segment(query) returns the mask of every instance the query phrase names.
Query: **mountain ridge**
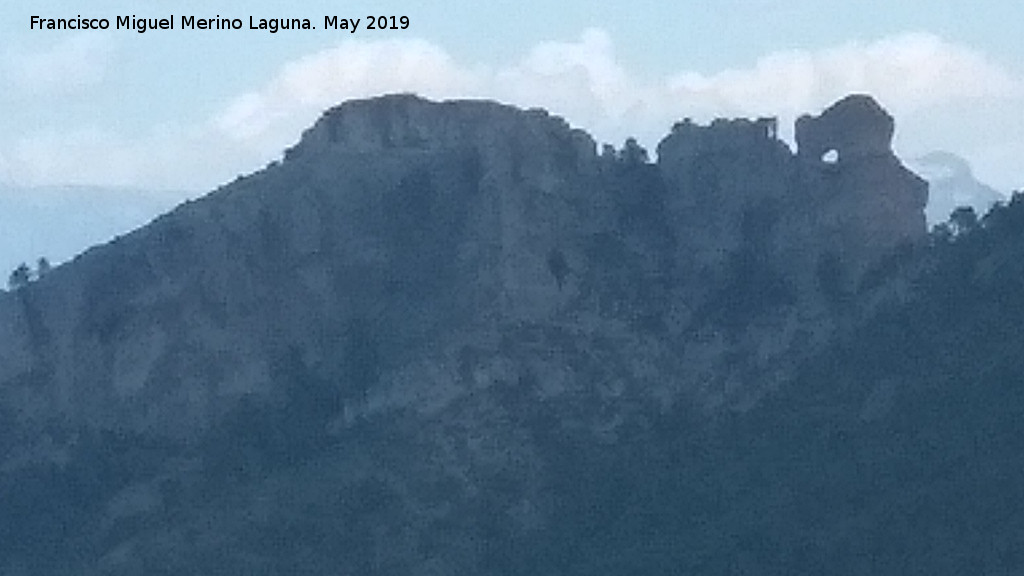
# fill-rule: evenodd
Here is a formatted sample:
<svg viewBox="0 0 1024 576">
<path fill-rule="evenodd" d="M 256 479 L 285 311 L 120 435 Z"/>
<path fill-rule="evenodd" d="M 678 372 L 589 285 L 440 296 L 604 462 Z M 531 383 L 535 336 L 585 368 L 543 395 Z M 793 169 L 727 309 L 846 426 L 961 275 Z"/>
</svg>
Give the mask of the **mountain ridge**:
<svg viewBox="0 0 1024 576">
<path fill-rule="evenodd" d="M 195 200 L 0 299 L 0 438 L 0 503 L 15 511 L 0 527 L 0 570 L 91 574 L 292 572 L 485 574 L 668 571 L 670 566 L 714 572 L 822 565 L 834 542 L 801 555 L 796 544 L 777 541 L 778 554 L 755 542 L 784 532 L 766 516 L 732 535 L 756 511 L 799 508 L 787 478 L 824 491 L 811 474 L 788 468 L 787 439 L 822 463 L 832 456 L 817 443 L 822 407 L 808 394 L 806 412 L 790 414 L 776 404 L 819 373 L 824 396 L 876 386 L 852 423 L 884 422 L 901 396 L 884 377 L 854 385 L 827 370 L 871 351 L 836 352 L 849 338 L 919 294 L 918 277 L 936 265 L 928 255 L 961 251 L 984 234 L 937 238 L 925 231 L 926 183 L 904 167 L 891 149 L 895 121 L 869 96 L 853 95 L 799 122 L 796 154 L 778 139 L 772 119 L 679 122 L 659 145 L 656 164 L 635 142 L 597 152 L 594 140 L 556 116 L 487 102 L 430 102 L 410 94 L 340 104 L 326 112 L 278 162 Z M 787 416 L 807 428 L 772 423 Z M 770 478 L 764 494 L 755 479 Z M 782 450 L 780 464 L 764 460 Z"/>
<path fill-rule="evenodd" d="M 67 338 L 36 369 L 8 354 L 1 377 L 52 370 L 58 384 L 55 395 L 62 411 L 94 401 L 88 396 L 117 400 L 103 382 L 128 393 L 145 387 L 150 350 L 167 346 L 167 330 L 118 333 L 165 297 L 191 312 L 166 318 L 172 325 L 185 315 L 201 325 L 176 336 L 189 365 L 209 363 L 201 350 L 216 350 L 237 360 L 277 355 L 293 343 L 309 350 L 307 329 L 317 316 L 350 317 L 339 294 L 355 308 L 373 309 L 375 295 L 392 291 L 406 299 L 401 321 L 387 310 L 377 311 L 389 335 L 433 330 L 443 314 L 425 315 L 408 306 L 418 298 L 465 320 L 497 313 L 499 321 L 534 321 L 583 303 L 605 272 L 592 264 L 595 238 L 636 243 L 631 256 L 652 261 L 647 270 L 635 271 L 675 286 L 656 297 L 699 309 L 697 294 L 735 274 L 776 267 L 801 297 L 818 291 L 811 270 L 822 255 L 805 249 L 814 236 L 833 247 L 854 283 L 874 259 L 898 243 L 923 237 L 923 183 L 908 175 L 891 152 L 892 120 L 847 139 L 843 125 L 881 110 L 867 97 L 850 97 L 815 118 L 802 118 L 799 136 L 820 125 L 819 139 L 844 150 L 839 164 L 831 165 L 799 152 L 793 157 L 762 126 L 725 123 L 674 132 L 660 144 L 658 165 L 602 162 L 590 137 L 542 111 L 523 112 L 488 102 L 430 103 L 407 94 L 347 103 L 328 111 L 285 155 L 285 161 L 186 204 L 107 247 L 86 254 L 21 296 L 33 295 L 49 332 Z M 104 353 L 111 357 L 92 379 L 70 368 L 83 353 L 66 337 L 84 329 L 102 350 L 115 335 L 128 344 Z M 686 148 L 706 135 L 740 146 L 736 150 Z M 436 289 L 445 273 L 463 290 L 458 304 Z M 270 366 L 259 360 L 241 379 L 267 383 Z M 680 287 L 672 276 L 683 270 L 713 278 Z M 717 206 L 692 212 L 688 208 L 710 189 Z M 73 297 L 59 297 L 54 286 L 75 275 Z M 622 217 L 632 217 L 642 227 L 618 238 Z M 647 191 L 624 190 L 637 184 L 613 172 L 633 171 Z M 106 278 L 116 278 L 117 297 L 100 296 Z M 565 278 L 552 278 L 551 261 L 563 261 Z M 293 266 L 300 276 L 293 284 L 278 281 Z M 693 245 L 684 251 L 668 247 L 680 239 Z M 813 196 L 818 189 L 833 190 L 825 202 Z M 0 349 L 16 338 L 9 325 Z M 286 308 L 313 301 L 321 309 Z M 220 322 L 236 320 L 234 337 Z M 888 178 L 896 193 L 879 194 Z M 242 386 L 219 381 L 227 391 Z M 703 175 L 685 167 L 694 161 Z M 650 235 L 660 227 L 666 238 Z M 250 313 L 261 306 L 265 317 Z"/>
</svg>

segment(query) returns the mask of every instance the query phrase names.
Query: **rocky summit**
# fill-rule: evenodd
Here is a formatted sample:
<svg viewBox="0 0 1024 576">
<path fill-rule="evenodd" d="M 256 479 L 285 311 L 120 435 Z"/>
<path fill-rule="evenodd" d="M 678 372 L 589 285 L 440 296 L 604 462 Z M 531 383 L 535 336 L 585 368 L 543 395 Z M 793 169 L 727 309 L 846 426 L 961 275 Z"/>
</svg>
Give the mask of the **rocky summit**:
<svg viewBox="0 0 1024 576">
<path fill-rule="evenodd" d="M 432 102 L 409 94 L 343 103 L 325 113 L 277 163 L 223 186 L 0 297 L 0 510 L 0 574 L 574 574 L 693 573 L 795 573 L 832 568 L 838 544 L 776 526 L 739 544 L 723 523 L 746 517 L 725 504 L 731 480 L 782 473 L 759 466 L 732 469 L 769 436 L 754 424 L 832 350 L 888 307 L 913 298 L 913 283 L 895 271 L 934 243 L 926 231 L 927 183 L 902 165 L 892 150 L 895 120 L 869 95 L 853 95 L 796 122 L 796 153 L 778 138 L 775 118 L 681 122 L 658 144 L 655 163 L 635 141 L 599 152 L 591 136 L 548 113 L 481 101 Z M 893 383 L 884 382 L 865 421 L 876 421 L 891 410 Z M 747 426 L 759 433 L 721 448 Z M 795 498 L 783 480 L 772 498 Z M 871 573 L 871 563 L 838 567 Z"/>
</svg>

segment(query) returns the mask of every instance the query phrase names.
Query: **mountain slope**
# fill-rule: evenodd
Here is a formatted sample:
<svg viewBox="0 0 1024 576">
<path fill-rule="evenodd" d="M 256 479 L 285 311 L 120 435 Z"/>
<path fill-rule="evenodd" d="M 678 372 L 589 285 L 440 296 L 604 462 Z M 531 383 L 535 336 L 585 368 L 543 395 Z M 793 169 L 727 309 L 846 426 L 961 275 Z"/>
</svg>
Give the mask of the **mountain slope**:
<svg viewBox="0 0 1024 576">
<path fill-rule="evenodd" d="M 849 420 L 848 386 L 827 384 L 864 359 L 844 341 L 876 342 L 890 308 L 911 310 L 920 277 L 950 258 L 925 233 L 926 185 L 892 154 L 893 119 L 869 96 L 852 96 L 798 123 L 796 155 L 777 139 L 771 119 L 678 123 L 660 145 L 656 165 L 633 143 L 598 154 L 590 137 L 542 111 L 523 111 L 489 102 L 431 102 L 401 94 L 330 109 L 278 163 L 190 203 L 16 291 L 0 295 L 0 508 L 0 568 L 12 573 L 410 573 L 461 574 L 799 571 L 817 565 L 863 572 L 859 564 L 830 565 L 843 540 L 830 540 L 840 506 L 802 508 L 804 490 L 839 499 L 807 466 L 832 465 L 816 431 L 831 410 Z M 972 233 L 957 236 L 948 253 L 968 244 Z M 885 414 L 887 383 L 872 410 Z"/>
</svg>

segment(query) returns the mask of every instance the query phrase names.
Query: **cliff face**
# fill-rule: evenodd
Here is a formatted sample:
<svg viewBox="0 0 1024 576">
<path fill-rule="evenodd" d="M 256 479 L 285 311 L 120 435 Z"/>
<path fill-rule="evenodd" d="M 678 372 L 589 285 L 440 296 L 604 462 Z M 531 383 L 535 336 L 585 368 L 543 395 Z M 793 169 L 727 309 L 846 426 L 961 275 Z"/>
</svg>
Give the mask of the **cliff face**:
<svg viewBox="0 0 1024 576">
<path fill-rule="evenodd" d="M 788 377 L 795 351 L 812 349 L 827 339 L 849 315 L 864 274 L 898 246 L 922 242 L 926 232 L 923 210 L 927 200 L 927 184 L 904 167 L 892 151 L 893 120 L 871 97 L 855 95 L 839 101 L 818 116 L 802 116 L 796 124 L 796 155 L 777 139 L 775 119 L 717 120 L 709 126 L 696 126 L 688 120 L 678 124 L 658 146 L 658 165 L 666 186 L 667 214 L 676 241 L 673 303 L 686 344 L 685 365 L 706 367 L 703 387 L 706 401 L 749 402 L 766 388 Z M 724 325 L 731 343 L 723 345 L 720 336 Z M 735 363 L 737 349 L 745 361 Z"/>
<path fill-rule="evenodd" d="M 733 249 L 747 239 L 767 246 L 772 266 L 793 274 L 814 269 L 814 261 L 830 251 L 836 251 L 850 271 L 859 272 L 901 243 L 918 241 L 926 234 L 922 210 L 927 201 L 927 183 L 903 167 L 891 148 L 895 122 L 871 97 L 854 95 L 841 100 L 816 117 L 803 115 L 796 124 L 797 153 L 793 155 L 776 137 L 775 119 L 717 121 L 707 128 L 680 122 L 658 147 L 659 165 L 671 189 L 674 216 L 683 230 L 677 235 L 688 240 L 712 234 L 707 249 L 687 251 L 698 257 L 712 257 L 716 250 Z M 713 227 L 704 225 L 709 221 L 721 224 Z"/>
<path fill-rule="evenodd" d="M 721 375 L 771 364 L 784 372 L 800 343 L 825 339 L 838 319 L 827 301 L 853 292 L 864 269 L 898 244 L 923 238 L 926 184 L 901 166 L 890 148 L 894 121 L 868 96 L 852 96 L 797 124 L 797 155 L 776 139 L 773 119 L 718 121 L 709 126 L 679 123 L 659 146 L 657 165 L 623 155 L 597 157 L 592 138 L 542 111 L 525 111 L 486 102 L 428 102 L 411 95 L 346 103 L 327 112 L 278 163 L 182 206 L 144 228 L 85 254 L 42 280 L 0 299 L 0 373 L 5 399 L 23 419 L 43 421 L 58 413 L 74 420 L 189 435 L 210 425 L 248 394 L 274 396 L 274 375 L 283 359 L 298 354 L 303 365 L 326 378 L 344 369 L 354 332 L 380 350 L 379 387 L 394 386 L 412 363 L 437 364 L 446 355 L 503 358 L 495 343 L 522 325 L 541 323 L 583 332 L 609 330 L 668 365 L 680 360 L 694 369 L 651 377 L 665 394 L 690 393 L 711 404 L 757 396 L 771 379 Z M 839 151 L 836 162 L 821 160 L 826 148 Z"/>
<path fill-rule="evenodd" d="M 928 200 L 928 187 L 925 181 L 905 168 L 892 151 L 894 119 L 868 96 L 850 96 L 833 105 L 817 117 L 804 116 L 797 121 L 796 134 L 799 158 L 813 179 L 817 180 L 816 168 L 825 172 L 823 180 L 815 182 L 818 194 L 834 193 L 833 209 L 829 210 L 828 218 L 836 222 L 846 248 L 855 252 L 855 257 L 862 268 L 899 243 L 921 239 L 926 227 L 923 210 Z M 830 151 L 836 151 L 833 164 L 821 160 Z"/>
<path fill-rule="evenodd" d="M 205 199 L 182 206 L 147 227 L 86 254 L 26 290 L 6 295 L 0 348 L 4 358 L 0 380 L 17 383 L 40 402 L 83 418 L 187 429 L 206 423 L 240 395 L 269 392 L 273 363 L 289 349 L 299 348 L 306 362 L 320 364 L 336 354 L 350 322 L 369 319 L 382 346 L 392 350 L 415 350 L 462 323 L 544 317 L 570 297 L 570 290 L 559 290 L 547 265 L 549 252 L 573 261 L 592 206 L 583 201 L 595 165 L 593 141 L 545 113 L 519 111 L 489 103 L 432 103 L 412 97 L 397 96 L 344 105 L 327 113 L 287 155 L 287 161 L 222 188 Z M 414 355 L 401 352 L 395 364 Z"/>
</svg>

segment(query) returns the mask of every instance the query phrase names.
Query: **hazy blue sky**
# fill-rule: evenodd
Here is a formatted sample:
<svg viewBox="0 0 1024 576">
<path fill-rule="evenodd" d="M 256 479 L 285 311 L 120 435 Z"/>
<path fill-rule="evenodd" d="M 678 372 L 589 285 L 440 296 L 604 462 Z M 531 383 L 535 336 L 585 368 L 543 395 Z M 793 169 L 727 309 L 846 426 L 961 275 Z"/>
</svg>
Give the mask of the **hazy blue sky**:
<svg viewBox="0 0 1024 576">
<path fill-rule="evenodd" d="M 785 127 L 802 111 L 816 111 L 849 91 L 871 91 L 897 116 L 898 150 L 907 156 L 944 148 L 968 157 L 980 178 L 1004 190 L 1024 186 L 1024 64 L 1024 7 L 1015 1 L 884 1 L 732 0 L 684 2 L 645 0 L 605 3 L 578 0 L 473 2 L 373 1 L 291 3 L 262 0 L 227 0 L 127 2 L 121 0 L 4 2 L 0 18 L 0 183 L 24 186 L 68 184 L 204 191 L 275 158 L 324 108 L 348 98 L 402 90 L 438 97 L 489 97 L 526 106 L 545 106 L 602 139 L 617 142 L 631 134 L 652 148 L 676 118 L 777 113 Z M 247 18 L 310 17 L 316 31 L 160 31 L 60 32 L 29 30 L 30 16 L 73 17 L 91 17 L 191 15 Z M 323 30 L 324 15 L 365 18 L 366 14 L 409 15 L 410 29 L 394 32 L 360 30 L 356 33 Z"/>
</svg>

